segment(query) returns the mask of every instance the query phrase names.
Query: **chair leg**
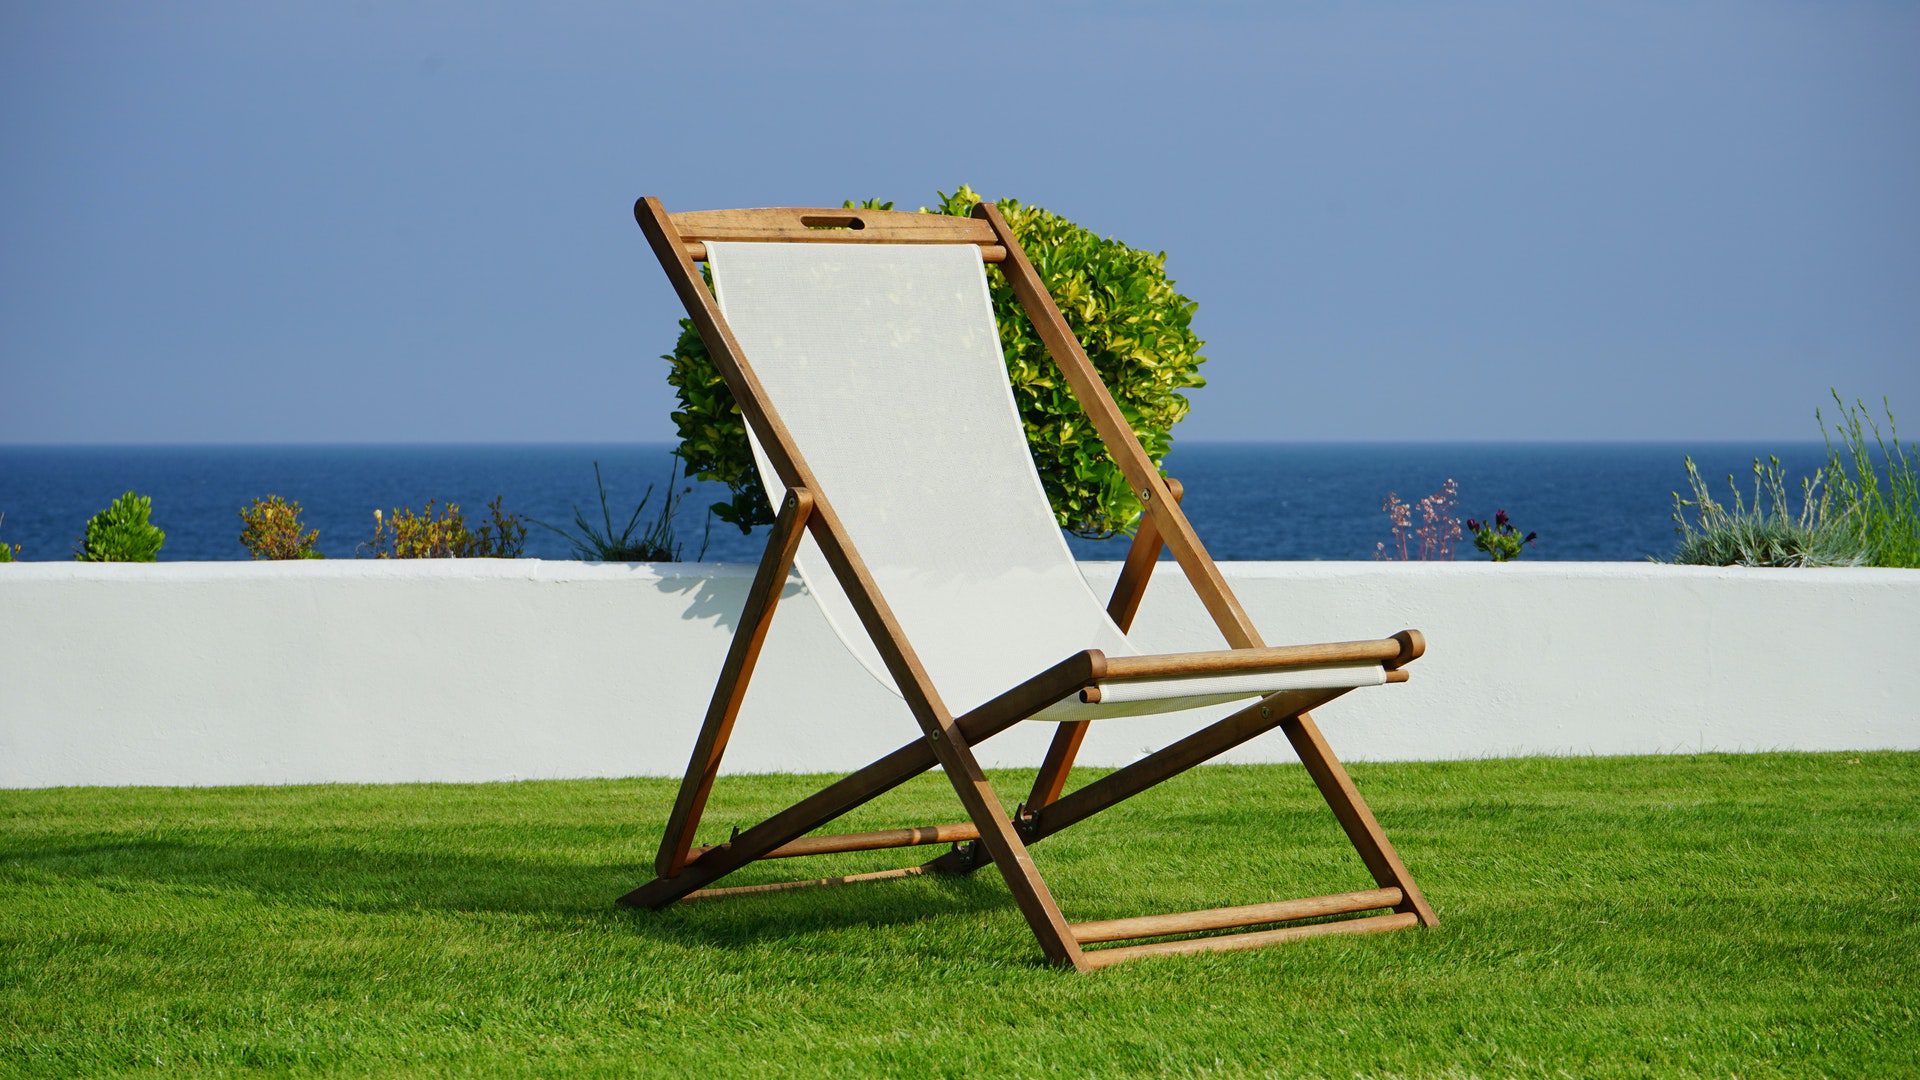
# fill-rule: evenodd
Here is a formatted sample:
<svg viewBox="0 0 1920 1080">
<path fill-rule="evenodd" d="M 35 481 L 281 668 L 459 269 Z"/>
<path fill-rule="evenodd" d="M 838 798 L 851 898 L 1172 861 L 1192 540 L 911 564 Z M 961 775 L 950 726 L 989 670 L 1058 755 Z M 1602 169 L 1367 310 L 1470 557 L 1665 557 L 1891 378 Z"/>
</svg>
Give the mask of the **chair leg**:
<svg viewBox="0 0 1920 1080">
<path fill-rule="evenodd" d="M 1400 888 L 1404 898 L 1395 911 L 1415 914 L 1421 926 L 1434 927 L 1439 921 L 1369 808 L 1308 712 L 1301 712 L 1283 721 L 1281 728 L 1379 886 Z"/>
<path fill-rule="evenodd" d="M 674 876 L 685 864 L 748 685 L 777 606 L 813 504 L 810 493 L 797 489 L 788 491 L 772 529 L 715 688 L 656 858 L 656 871 L 663 876 Z"/>
<path fill-rule="evenodd" d="M 1032 860 L 1026 846 L 1007 817 L 1006 812 L 957 724 L 929 735 L 944 770 L 979 832 L 979 842 L 997 867 L 1050 963 L 1087 970 L 1088 966 L 1071 929 Z"/>
</svg>

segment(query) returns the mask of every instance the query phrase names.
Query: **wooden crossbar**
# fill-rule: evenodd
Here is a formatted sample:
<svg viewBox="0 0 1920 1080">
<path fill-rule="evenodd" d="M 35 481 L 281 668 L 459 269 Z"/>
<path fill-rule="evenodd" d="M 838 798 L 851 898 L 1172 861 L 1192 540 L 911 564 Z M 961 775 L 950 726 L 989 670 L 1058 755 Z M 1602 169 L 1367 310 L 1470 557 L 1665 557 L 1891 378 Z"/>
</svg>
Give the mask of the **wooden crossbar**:
<svg viewBox="0 0 1920 1080">
<path fill-rule="evenodd" d="M 928 872 L 922 865 L 901 868 L 821 878 L 741 886 L 701 889 L 681 897 L 681 901 L 709 900 L 745 895 L 757 895 L 812 888 L 825 887 L 918 876 Z"/>
<path fill-rule="evenodd" d="M 978 248 L 983 262 L 991 264 L 1003 262 L 1006 258 L 1006 249 L 998 245 L 983 245 Z M 686 242 L 684 248 L 689 258 L 695 262 L 707 262 L 708 256 L 705 242 L 699 241 Z M 863 237 L 857 240 L 848 240 L 835 237 L 815 242 L 837 242 L 896 243 L 901 241 L 891 239 Z"/>
<path fill-rule="evenodd" d="M 1254 949 L 1284 942 L 1322 936 L 1377 933 L 1413 927 L 1420 924 L 1419 917 L 1411 913 L 1395 913 L 1358 919 L 1301 925 L 1222 936 L 1194 938 L 1090 950 L 1082 953 L 1082 964 L 1087 969 L 1099 969 L 1128 960 L 1160 956 Z"/>
<path fill-rule="evenodd" d="M 970 823 L 952 824 L 805 837 L 779 846 L 760 858 L 787 858 L 971 841 L 979 838 L 978 828 Z M 698 862 L 701 857 L 718 847 L 701 847 L 688 862 Z"/>
<path fill-rule="evenodd" d="M 1084 944 L 1193 933 L 1396 907 L 1403 899 L 1403 892 L 1396 888 L 1382 888 L 1324 896 L 1256 904 L 1069 924 L 1078 942 Z"/>
<path fill-rule="evenodd" d="M 774 208 L 681 212 L 669 216 L 685 252 L 694 261 L 706 260 L 705 241 L 862 244 L 972 244 L 979 249 L 984 262 L 1001 263 L 1008 255 L 989 224 L 979 218 L 853 208 Z"/>
</svg>

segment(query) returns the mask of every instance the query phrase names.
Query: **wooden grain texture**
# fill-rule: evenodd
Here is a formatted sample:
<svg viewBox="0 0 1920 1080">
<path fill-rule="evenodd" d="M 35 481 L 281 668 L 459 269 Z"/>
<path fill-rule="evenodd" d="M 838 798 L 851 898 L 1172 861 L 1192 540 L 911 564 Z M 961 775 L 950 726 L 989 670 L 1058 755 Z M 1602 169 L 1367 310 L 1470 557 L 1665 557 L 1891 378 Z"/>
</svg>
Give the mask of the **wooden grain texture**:
<svg viewBox="0 0 1920 1080">
<path fill-rule="evenodd" d="M 1344 914 L 1393 907 L 1402 902 L 1403 894 L 1395 887 L 1299 899 L 1165 914 L 1075 923 L 1071 927 L 1080 944 L 1194 933 Z"/>
<path fill-rule="evenodd" d="M 830 235 L 786 238 L 782 242 L 853 243 L 893 243 L 912 242 L 888 237 L 870 237 L 862 234 L 857 238 L 837 238 Z M 977 245 L 982 262 L 992 264 L 1003 262 L 1006 256 L 1006 249 L 998 244 Z M 706 262 L 709 258 L 706 243 L 701 241 L 688 241 L 683 245 L 688 256 L 693 262 Z"/>
<path fill-rule="evenodd" d="M 1368 663 L 1383 664 L 1398 658 L 1402 651 L 1401 643 L 1393 639 L 1373 640 L 1277 647 L 1110 657 L 1105 681 L 1253 672 L 1332 664 Z"/>
<path fill-rule="evenodd" d="M 813 497 L 804 489 L 789 489 L 774 523 L 714 689 L 708 710 L 665 830 L 655 864 L 657 873 L 672 877 L 684 866 L 749 683 L 813 507 Z"/>
<path fill-rule="evenodd" d="M 1229 935 L 1121 946 L 1089 951 L 1084 954 L 1084 968 L 1095 970 L 1130 960 L 1162 956 L 1255 949 L 1287 942 L 1322 936 L 1367 934 L 1396 930 L 1418 925 L 1412 914 L 1396 913 L 1364 918 L 1287 927 Z"/>
<path fill-rule="evenodd" d="M 800 242 L 843 243 L 920 243 L 998 245 L 998 240 L 990 226 L 976 219 L 942 214 L 844 208 L 774 207 L 681 212 L 670 215 L 671 223 L 683 241 Z"/>
<path fill-rule="evenodd" d="M 1385 665 L 1390 670 L 1395 670 L 1423 656 L 1427 645 L 1424 636 L 1419 630 L 1407 629 L 1392 635 L 1392 639 L 1399 643 L 1401 648 L 1400 654 Z"/>
</svg>

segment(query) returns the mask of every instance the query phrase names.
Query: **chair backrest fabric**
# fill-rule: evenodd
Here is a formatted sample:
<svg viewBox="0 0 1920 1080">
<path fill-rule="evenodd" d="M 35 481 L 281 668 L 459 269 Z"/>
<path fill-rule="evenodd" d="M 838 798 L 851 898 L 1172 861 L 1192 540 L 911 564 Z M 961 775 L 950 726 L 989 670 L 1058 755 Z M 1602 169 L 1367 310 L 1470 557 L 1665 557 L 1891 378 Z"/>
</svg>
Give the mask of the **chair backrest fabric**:
<svg viewBox="0 0 1920 1080">
<path fill-rule="evenodd" d="M 776 414 L 785 424 L 948 709 L 960 715 L 1078 650 L 1097 647 L 1112 655 L 1137 654 L 1080 574 L 1054 518 L 1031 457 L 1009 383 L 982 261 L 975 246 L 711 242 L 706 251 L 719 304 Z M 894 684 L 822 552 L 809 536 L 796 557 L 797 568 L 838 635 L 882 684 Z M 753 449 L 768 496 L 777 507 L 786 490 L 755 437 Z"/>
</svg>

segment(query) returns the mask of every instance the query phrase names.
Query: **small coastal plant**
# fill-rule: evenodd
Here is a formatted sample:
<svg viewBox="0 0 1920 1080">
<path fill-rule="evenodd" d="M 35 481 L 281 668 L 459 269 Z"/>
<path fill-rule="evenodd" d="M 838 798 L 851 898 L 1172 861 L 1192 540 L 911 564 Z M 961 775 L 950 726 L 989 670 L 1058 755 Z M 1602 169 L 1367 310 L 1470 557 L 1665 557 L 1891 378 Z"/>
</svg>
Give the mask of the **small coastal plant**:
<svg viewBox="0 0 1920 1080">
<path fill-rule="evenodd" d="M 1185 391 L 1203 386 L 1201 342 L 1190 325 L 1197 303 L 1180 293 L 1166 273 L 1165 254 L 1136 249 L 1097 234 L 1045 209 L 1005 200 L 997 203 L 1022 246 L 1036 255 L 1036 268 L 1147 452 L 1158 463 L 1171 448 L 1173 427 L 1189 412 Z M 1060 525 L 1076 536 L 1097 539 L 1134 530 L 1141 511 L 1140 503 L 1035 334 L 1003 274 L 990 273 L 989 288 L 1014 397 L 1038 473 Z M 679 406 L 672 415 L 681 439 L 677 452 L 688 475 L 725 484 L 733 496 L 713 508 L 714 515 L 747 531 L 774 518 L 753 463 L 738 407 L 689 320 L 682 320 L 679 341 L 667 359 Z M 965 185 L 922 212 L 967 216 L 982 198 Z M 869 200 L 856 208 L 889 209 L 893 204 Z"/>
<path fill-rule="evenodd" d="M 1526 547 L 1537 540 L 1538 532 L 1529 532 L 1523 537 L 1513 525 L 1506 510 L 1500 508 L 1491 522 L 1484 522 L 1471 518 L 1466 521 L 1467 531 L 1473 534 L 1475 548 L 1487 554 L 1495 562 L 1511 561 L 1520 557 Z"/>
<path fill-rule="evenodd" d="M 1376 543 L 1375 558 L 1379 560 L 1450 560 L 1454 558 L 1454 542 L 1462 537 L 1460 521 L 1455 514 L 1458 504 L 1458 485 L 1451 477 L 1437 491 L 1421 498 L 1417 504 L 1409 504 L 1399 499 L 1397 493 L 1389 492 L 1382 504 L 1382 511 L 1389 515 L 1392 540 Z M 1413 520 L 1416 509 L 1421 523 L 1415 527 Z"/>
<path fill-rule="evenodd" d="M 151 498 L 128 491 L 88 521 L 75 556 L 77 561 L 96 562 L 154 562 L 165 540 L 165 533 L 150 522 Z"/>
<path fill-rule="evenodd" d="M 21 549 L 17 544 L 10 545 L 4 541 L 0 541 L 0 563 L 10 563 L 16 561 Z M 0 526 L 4 526 L 5 515 L 0 513 Z"/>
<path fill-rule="evenodd" d="M 498 496 L 488 503 L 490 519 L 471 529 L 457 503 L 448 503 L 436 509 L 436 502 L 430 498 L 418 514 L 410 508 L 395 508 L 389 517 L 377 509 L 373 512 L 375 527 L 373 538 L 360 546 L 361 551 L 383 559 L 473 558 L 517 558 L 523 553 L 526 527 L 517 516 L 503 509 L 503 498 Z"/>
<path fill-rule="evenodd" d="M 314 547 L 319 534 L 317 530 L 304 530 L 300 517 L 303 507 L 297 502 L 290 502 L 277 495 L 270 495 L 263 499 L 257 499 L 247 508 L 239 512 L 244 528 L 239 540 L 254 559 L 277 560 L 315 559 L 323 557 Z"/>
<path fill-rule="evenodd" d="M 576 504 L 573 527 L 565 528 L 534 519 L 533 523 L 554 532 L 569 542 L 578 558 L 589 561 L 612 562 L 676 562 L 681 560 L 684 545 L 677 540 L 675 521 L 692 489 L 690 485 L 676 493 L 673 489 L 673 471 L 670 466 L 667 489 L 660 510 L 653 520 L 642 527 L 641 520 L 655 489 L 650 484 L 622 529 L 615 531 L 609 500 L 598 461 L 593 466 L 602 518 L 597 526 Z M 711 522 L 718 512 L 710 509 L 697 560 L 704 557 L 710 536 Z"/>
<path fill-rule="evenodd" d="M 1777 456 L 1753 464 L 1753 498 L 1750 504 L 1730 475 L 1727 479 L 1732 495 L 1731 506 L 1715 499 L 1692 458 L 1684 459 L 1691 498 L 1675 493 L 1673 517 L 1680 544 L 1670 561 L 1676 564 L 1765 567 L 1820 567 L 1864 565 L 1869 559 L 1871 548 L 1852 518 L 1851 509 L 1823 488 L 1824 470 L 1802 480 L 1800 511 L 1792 510 L 1784 471 Z"/>
<path fill-rule="evenodd" d="M 1920 568 L 1920 472 L 1901 443 L 1889 401 L 1882 399 L 1888 425 L 1885 434 L 1862 401 L 1850 406 L 1830 390 L 1841 415 L 1832 434 L 1828 432 L 1825 417 L 1816 412 L 1828 450 L 1828 463 L 1825 470 L 1829 492 L 1861 539 L 1868 564 L 1884 567 Z"/>
</svg>

